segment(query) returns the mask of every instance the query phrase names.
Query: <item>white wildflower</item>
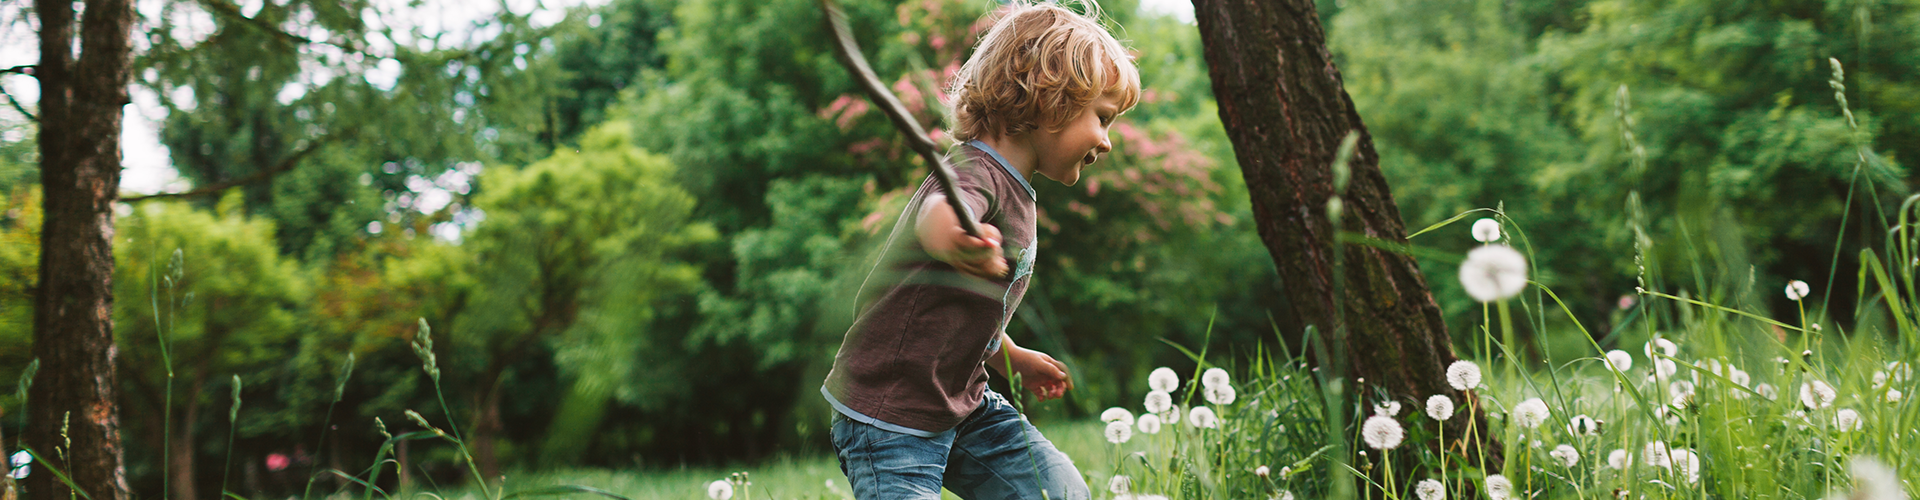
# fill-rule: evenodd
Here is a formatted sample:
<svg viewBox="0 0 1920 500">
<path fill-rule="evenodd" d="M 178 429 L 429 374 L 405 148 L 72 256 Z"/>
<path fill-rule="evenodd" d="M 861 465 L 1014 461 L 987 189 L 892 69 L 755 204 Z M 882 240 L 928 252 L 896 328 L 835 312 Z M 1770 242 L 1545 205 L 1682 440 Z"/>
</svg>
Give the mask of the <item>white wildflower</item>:
<svg viewBox="0 0 1920 500">
<path fill-rule="evenodd" d="M 1426 406 L 1426 414 L 1435 420 L 1440 421 L 1448 420 L 1453 414 L 1455 409 L 1454 404 L 1449 397 L 1442 395 L 1435 395 L 1427 399 Z"/>
<path fill-rule="evenodd" d="M 31 453 L 25 450 L 20 450 L 9 457 L 8 462 L 10 469 L 9 475 L 15 480 L 24 479 L 30 475 L 32 468 L 33 457 Z"/>
<path fill-rule="evenodd" d="M 1216 415 L 1210 408 L 1203 406 L 1197 406 L 1189 410 L 1188 419 L 1194 427 L 1208 428 L 1217 428 L 1219 423 Z"/>
<path fill-rule="evenodd" d="M 1777 389 L 1772 385 L 1765 383 L 1761 383 L 1754 388 L 1754 392 L 1770 400 L 1778 399 Z"/>
<path fill-rule="evenodd" d="M 1673 360 L 1662 358 L 1654 360 L 1656 376 L 1661 379 L 1671 378 L 1677 371 L 1677 365 Z"/>
<path fill-rule="evenodd" d="M 717 480 L 708 484 L 707 489 L 707 496 L 713 500 L 728 500 L 734 495 L 732 484 L 726 480 Z"/>
<path fill-rule="evenodd" d="M 1808 409 L 1820 409 L 1831 405 L 1837 397 L 1837 393 L 1833 387 L 1820 380 L 1812 380 L 1801 385 L 1800 400 Z"/>
<path fill-rule="evenodd" d="M 1503 475 L 1497 474 L 1486 476 L 1484 489 L 1488 496 L 1492 500 L 1509 500 L 1512 496 L 1514 492 L 1512 482 Z"/>
<path fill-rule="evenodd" d="M 1664 443 L 1658 442 L 1649 442 L 1644 446 L 1642 455 L 1644 463 L 1651 467 L 1667 468 L 1671 467 L 1672 463 L 1668 448 Z"/>
<path fill-rule="evenodd" d="M 1728 371 L 1727 378 L 1734 383 L 1742 387 L 1748 387 L 1751 381 L 1751 375 L 1743 370 L 1736 368 L 1730 366 Z"/>
<path fill-rule="evenodd" d="M 1100 419 L 1104 422 L 1117 422 L 1115 421 L 1127 422 L 1130 426 L 1135 419 L 1129 410 L 1119 407 L 1113 407 L 1106 410 L 1100 415 Z"/>
<path fill-rule="evenodd" d="M 1170 393 L 1177 389 L 1179 382 L 1178 376 L 1171 368 L 1165 367 L 1161 367 L 1151 371 L 1148 380 L 1150 389 L 1154 391 Z"/>
<path fill-rule="evenodd" d="M 1491 218 L 1483 218 L 1478 220 L 1473 224 L 1471 229 L 1474 239 L 1482 243 L 1493 243 L 1499 240 L 1501 236 L 1500 224 L 1495 220 Z"/>
<path fill-rule="evenodd" d="M 1288 490 L 1282 490 L 1269 497 L 1272 500 L 1294 500 L 1295 498 L 1293 493 Z"/>
<path fill-rule="evenodd" d="M 1623 449 L 1616 449 L 1608 454 L 1608 466 L 1618 470 L 1625 470 L 1631 462 L 1632 458 L 1629 452 Z"/>
<path fill-rule="evenodd" d="M 1159 416 L 1149 413 L 1140 416 L 1135 423 L 1141 433 L 1146 434 L 1157 434 L 1161 428 L 1161 420 Z"/>
<path fill-rule="evenodd" d="M 1523 290 L 1527 282 L 1527 264 L 1524 256 L 1510 247 L 1496 244 L 1479 247 L 1469 252 L 1465 261 L 1461 264 L 1459 276 L 1464 289 L 1473 298 L 1481 302 L 1490 302 L 1511 298 Z"/>
<path fill-rule="evenodd" d="M 1120 444 L 1127 442 L 1132 437 L 1132 424 L 1125 422 L 1115 421 L 1107 424 L 1104 434 L 1109 443 Z"/>
<path fill-rule="evenodd" d="M 1624 351 L 1616 349 L 1606 353 L 1605 358 L 1609 368 L 1616 372 L 1624 373 L 1633 367 L 1633 359 L 1630 354 Z"/>
<path fill-rule="evenodd" d="M 1253 473 L 1258 477 L 1264 478 L 1269 477 L 1270 473 L 1270 468 L 1265 465 L 1260 465 L 1253 470 Z"/>
<path fill-rule="evenodd" d="M 1395 449 L 1404 439 L 1404 431 L 1399 423 L 1391 417 L 1376 415 L 1367 419 L 1363 424 L 1362 431 L 1364 440 L 1370 448 L 1381 450 Z"/>
<path fill-rule="evenodd" d="M 1888 390 L 1884 397 L 1887 402 L 1892 403 L 1899 403 L 1903 397 L 1903 393 L 1897 389 L 1888 389 Z"/>
<path fill-rule="evenodd" d="M 1203 391 L 1206 399 L 1210 402 L 1217 405 L 1228 405 L 1233 403 L 1236 398 L 1236 393 L 1233 386 L 1223 384 L 1215 386 L 1208 386 Z"/>
<path fill-rule="evenodd" d="M 1419 500 L 1444 500 L 1446 496 L 1445 485 L 1439 481 L 1430 478 L 1421 480 L 1416 486 L 1415 491 Z"/>
<path fill-rule="evenodd" d="M 1806 282 L 1798 280 L 1793 280 L 1788 283 L 1785 288 L 1785 294 L 1790 300 L 1798 302 L 1802 300 L 1810 294 L 1810 287 Z"/>
<path fill-rule="evenodd" d="M 1207 369 L 1203 374 L 1201 379 L 1203 386 L 1207 388 L 1230 385 L 1230 377 L 1227 371 L 1221 368 L 1216 368 Z"/>
<path fill-rule="evenodd" d="M 1399 402 L 1390 400 L 1377 403 L 1374 408 L 1375 414 L 1390 417 L 1396 417 L 1401 410 L 1402 406 Z"/>
<path fill-rule="evenodd" d="M 1585 414 L 1581 414 L 1570 419 L 1568 426 L 1569 433 L 1574 436 L 1589 436 L 1598 434 L 1600 428 L 1599 424 L 1596 420 Z"/>
<path fill-rule="evenodd" d="M 1123 475 L 1114 475 L 1109 482 L 1109 491 L 1117 495 L 1124 495 L 1130 492 L 1131 482 L 1130 477 Z"/>
<path fill-rule="evenodd" d="M 1843 432 L 1858 431 L 1862 426 L 1861 417 L 1857 411 L 1852 409 L 1841 409 L 1836 414 L 1834 418 L 1834 424 L 1837 429 Z"/>
<path fill-rule="evenodd" d="M 1177 425 L 1181 422 L 1183 411 L 1178 405 L 1169 407 L 1167 411 L 1159 413 L 1161 421 L 1167 425 Z"/>
<path fill-rule="evenodd" d="M 1536 428 L 1550 416 L 1550 412 L 1546 404 L 1540 398 L 1531 398 L 1515 406 L 1512 413 L 1516 423 L 1525 428 Z"/>
<path fill-rule="evenodd" d="M 1576 449 L 1569 445 L 1562 444 L 1555 447 L 1548 455 L 1565 467 L 1572 467 L 1577 464 L 1579 458 L 1579 454 Z"/>
<path fill-rule="evenodd" d="M 1675 473 L 1683 476 L 1688 484 L 1698 482 L 1700 471 L 1700 462 L 1697 454 L 1687 449 L 1677 449 L 1671 451 L 1671 462 Z"/>
<path fill-rule="evenodd" d="M 1144 399 L 1144 409 L 1149 413 L 1161 413 L 1167 411 L 1172 405 L 1172 401 L 1171 396 L 1168 392 L 1155 390 L 1148 393 Z"/>
<path fill-rule="evenodd" d="M 1471 361 L 1460 360 L 1450 364 L 1446 371 L 1446 378 L 1450 386 L 1458 390 L 1468 390 L 1477 387 L 1481 380 L 1481 369 Z"/>
</svg>

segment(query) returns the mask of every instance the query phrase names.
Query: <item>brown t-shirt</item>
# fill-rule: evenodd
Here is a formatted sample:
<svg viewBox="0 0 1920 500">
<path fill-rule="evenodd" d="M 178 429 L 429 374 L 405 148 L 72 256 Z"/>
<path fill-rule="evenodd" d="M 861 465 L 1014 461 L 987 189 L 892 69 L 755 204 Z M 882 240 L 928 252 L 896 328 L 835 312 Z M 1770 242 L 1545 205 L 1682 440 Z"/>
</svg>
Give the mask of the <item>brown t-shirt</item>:
<svg viewBox="0 0 1920 500">
<path fill-rule="evenodd" d="M 961 273 L 949 265 L 931 258 L 920 245 L 913 230 L 926 196 L 941 192 L 937 181 L 929 177 L 916 192 L 894 231 L 894 235 L 863 289 L 874 291 L 873 302 L 862 310 L 844 338 L 821 392 L 836 409 L 850 418 L 899 432 L 928 437 L 955 427 L 981 403 L 987 379 L 985 363 L 1028 286 L 1035 252 L 1035 199 L 1031 186 L 984 144 L 974 140 L 960 149 L 955 168 L 961 198 L 971 207 L 978 221 L 996 226 L 1002 232 L 1002 248 L 1012 270 L 1002 279 L 987 279 Z"/>
</svg>

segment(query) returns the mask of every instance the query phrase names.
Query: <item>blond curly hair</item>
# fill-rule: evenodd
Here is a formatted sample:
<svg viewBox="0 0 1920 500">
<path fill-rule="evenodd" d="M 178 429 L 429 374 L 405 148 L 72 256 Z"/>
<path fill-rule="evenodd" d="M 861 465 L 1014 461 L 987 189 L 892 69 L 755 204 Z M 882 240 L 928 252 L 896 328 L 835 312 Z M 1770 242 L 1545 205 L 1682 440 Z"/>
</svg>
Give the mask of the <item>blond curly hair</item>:
<svg viewBox="0 0 1920 500">
<path fill-rule="evenodd" d="M 996 12 L 997 17 L 948 87 L 954 111 L 953 137 L 960 142 L 995 135 L 1014 136 L 1043 127 L 1057 131 L 1101 96 L 1111 92 L 1120 96 L 1122 113 L 1138 103 L 1141 91 L 1138 71 L 1127 48 L 1095 20 L 1099 15 L 1098 6 L 1088 2 L 1089 15 L 1083 15 L 1052 4 L 1037 4 L 1018 0 Z"/>
</svg>

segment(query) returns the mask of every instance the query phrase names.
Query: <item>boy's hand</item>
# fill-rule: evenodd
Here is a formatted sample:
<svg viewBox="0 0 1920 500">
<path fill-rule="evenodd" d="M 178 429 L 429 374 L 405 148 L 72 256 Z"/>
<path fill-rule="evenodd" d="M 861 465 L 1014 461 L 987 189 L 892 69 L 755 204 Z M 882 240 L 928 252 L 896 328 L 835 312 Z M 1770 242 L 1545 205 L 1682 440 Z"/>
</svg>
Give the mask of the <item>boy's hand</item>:
<svg viewBox="0 0 1920 500">
<path fill-rule="evenodd" d="M 996 227 L 989 224 L 979 224 L 983 237 L 968 236 L 942 195 L 934 195 L 926 198 L 917 230 L 923 248 L 932 256 L 955 267 L 959 271 L 985 278 L 996 279 L 1004 277 L 1010 268 L 1001 251 L 1001 233 Z"/>
<path fill-rule="evenodd" d="M 1042 352 L 1025 349 L 1020 349 L 1010 353 L 1013 357 L 1010 361 L 1015 372 L 1020 374 L 1023 388 L 1034 394 L 1042 401 L 1046 401 L 1063 397 L 1065 393 L 1073 387 L 1072 379 L 1063 363 Z"/>
</svg>

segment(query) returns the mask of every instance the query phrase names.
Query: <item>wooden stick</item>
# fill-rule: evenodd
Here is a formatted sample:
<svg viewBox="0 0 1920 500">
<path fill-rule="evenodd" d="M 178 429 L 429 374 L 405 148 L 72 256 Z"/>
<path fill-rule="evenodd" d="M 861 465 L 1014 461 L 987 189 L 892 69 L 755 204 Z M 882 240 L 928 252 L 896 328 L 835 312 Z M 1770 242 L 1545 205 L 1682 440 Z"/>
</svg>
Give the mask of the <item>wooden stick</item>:
<svg viewBox="0 0 1920 500">
<path fill-rule="evenodd" d="M 828 28 L 833 36 L 838 57 L 875 104 L 888 116 L 896 127 L 907 136 L 908 145 L 934 166 L 934 178 L 938 181 L 948 203 L 959 217 L 962 227 L 969 236 L 981 237 L 982 233 L 971 210 L 958 196 L 956 177 L 951 167 L 936 150 L 936 145 L 903 105 L 884 85 L 870 67 L 853 38 L 843 13 L 833 0 L 818 0 L 826 16 Z"/>
</svg>

